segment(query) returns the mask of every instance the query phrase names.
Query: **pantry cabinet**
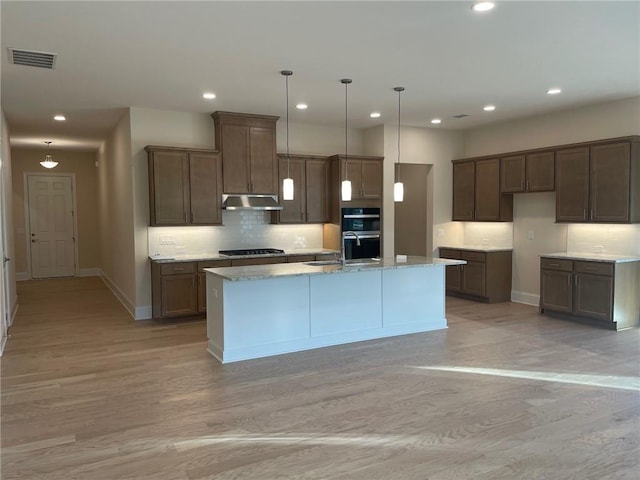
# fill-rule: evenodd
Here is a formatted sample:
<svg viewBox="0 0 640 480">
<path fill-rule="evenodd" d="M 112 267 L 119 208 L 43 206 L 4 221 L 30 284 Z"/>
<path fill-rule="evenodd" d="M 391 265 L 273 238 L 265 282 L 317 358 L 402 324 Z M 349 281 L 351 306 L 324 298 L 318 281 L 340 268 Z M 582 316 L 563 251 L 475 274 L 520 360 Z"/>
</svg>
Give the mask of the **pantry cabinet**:
<svg viewBox="0 0 640 480">
<path fill-rule="evenodd" d="M 147 146 L 149 181 L 150 226 L 214 225 L 221 224 L 222 220 L 221 212 L 222 176 L 220 157 L 217 151 L 211 150 L 178 148 L 173 147 Z"/>
</svg>

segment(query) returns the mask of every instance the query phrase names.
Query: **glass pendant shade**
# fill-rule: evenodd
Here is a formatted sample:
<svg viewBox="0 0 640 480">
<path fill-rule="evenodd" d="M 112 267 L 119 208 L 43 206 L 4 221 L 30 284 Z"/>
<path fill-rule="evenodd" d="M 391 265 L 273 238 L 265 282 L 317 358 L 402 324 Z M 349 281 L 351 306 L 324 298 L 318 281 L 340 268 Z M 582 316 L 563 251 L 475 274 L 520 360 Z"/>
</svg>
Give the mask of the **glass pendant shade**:
<svg viewBox="0 0 640 480">
<path fill-rule="evenodd" d="M 284 180 L 283 178 L 282 194 L 283 200 L 293 200 L 294 198 L 294 183 L 292 178 L 285 178 Z"/>
<path fill-rule="evenodd" d="M 46 154 L 45 156 L 45 160 L 39 162 L 41 166 L 48 169 L 52 169 L 58 165 L 58 162 L 54 161 L 51 155 L 50 154 Z M 50 142 L 45 142 L 49 148 L 52 142 L 48 141 Z"/>
<path fill-rule="evenodd" d="M 394 183 L 394 201 L 397 202 L 403 202 L 404 196 L 404 188 L 403 183 L 398 181 Z"/>
<path fill-rule="evenodd" d="M 342 201 L 351 201 L 352 197 L 352 188 L 351 181 L 349 180 L 344 180 L 343 182 L 342 180 L 341 191 L 341 195 Z"/>
</svg>

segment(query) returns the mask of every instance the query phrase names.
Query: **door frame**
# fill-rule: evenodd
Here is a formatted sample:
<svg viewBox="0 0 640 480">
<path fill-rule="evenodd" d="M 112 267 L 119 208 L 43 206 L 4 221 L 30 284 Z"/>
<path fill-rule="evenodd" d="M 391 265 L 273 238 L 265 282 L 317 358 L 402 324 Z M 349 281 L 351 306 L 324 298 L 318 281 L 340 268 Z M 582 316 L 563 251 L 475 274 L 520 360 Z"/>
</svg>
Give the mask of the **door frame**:
<svg viewBox="0 0 640 480">
<path fill-rule="evenodd" d="M 51 177 L 66 177 L 70 178 L 71 184 L 73 227 L 74 268 L 74 276 L 78 276 L 79 267 L 78 238 L 77 211 L 78 213 L 76 198 L 76 184 L 75 173 L 34 172 L 24 172 L 23 177 L 24 187 L 24 201 L 25 233 L 25 249 L 28 279 L 33 279 L 32 273 L 31 248 L 30 243 L 31 233 L 30 229 L 28 180 L 30 176 Z"/>
</svg>

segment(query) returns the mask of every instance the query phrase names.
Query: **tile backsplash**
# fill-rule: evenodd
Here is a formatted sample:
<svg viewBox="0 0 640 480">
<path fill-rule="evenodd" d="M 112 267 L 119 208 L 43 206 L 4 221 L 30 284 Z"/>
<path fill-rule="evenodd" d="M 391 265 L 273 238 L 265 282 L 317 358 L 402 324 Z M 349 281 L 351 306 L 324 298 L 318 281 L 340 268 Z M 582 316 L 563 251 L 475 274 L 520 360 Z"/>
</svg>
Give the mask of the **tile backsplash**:
<svg viewBox="0 0 640 480">
<path fill-rule="evenodd" d="M 321 224 L 279 225 L 270 224 L 270 213 L 262 211 L 223 211 L 223 226 L 153 227 L 148 227 L 148 246 L 149 256 L 163 256 L 205 254 L 216 254 L 219 250 L 245 248 L 279 248 L 287 251 L 308 248 L 316 248 L 321 249 L 323 244 L 323 232 Z"/>
<path fill-rule="evenodd" d="M 640 225 L 592 224 L 573 224 L 568 226 L 567 239 L 567 251 L 572 252 L 597 253 L 640 256 Z"/>
<path fill-rule="evenodd" d="M 463 245 L 470 246 L 486 246 L 506 248 L 513 248 L 513 223 L 507 222 L 464 222 Z"/>
</svg>

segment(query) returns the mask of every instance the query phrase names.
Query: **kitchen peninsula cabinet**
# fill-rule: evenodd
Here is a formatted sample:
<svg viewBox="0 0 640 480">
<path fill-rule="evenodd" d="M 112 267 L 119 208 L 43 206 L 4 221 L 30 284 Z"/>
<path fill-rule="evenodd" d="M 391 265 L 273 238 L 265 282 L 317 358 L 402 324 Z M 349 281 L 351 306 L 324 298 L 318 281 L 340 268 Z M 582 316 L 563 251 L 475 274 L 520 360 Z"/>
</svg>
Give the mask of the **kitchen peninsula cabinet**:
<svg viewBox="0 0 640 480">
<path fill-rule="evenodd" d="M 278 159 L 279 179 L 279 197 L 283 210 L 272 213 L 272 223 L 290 224 L 311 223 L 324 223 L 329 221 L 329 166 L 327 157 L 300 155 L 291 155 L 288 163 L 286 155 L 280 155 Z M 294 200 L 282 200 L 282 181 L 288 174 L 294 181 Z"/>
<path fill-rule="evenodd" d="M 453 165 L 453 221 L 513 221 L 513 197 L 509 195 L 503 195 L 500 190 L 500 158 L 469 160 L 454 160 Z"/>
<path fill-rule="evenodd" d="M 553 151 L 547 151 L 503 157 L 500 159 L 501 163 L 501 193 L 536 192 L 553 191 L 555 188 L 555 155 Z"/>
<path fill-rule="evenodd" d="M 276 123 L 279 117 L 275 116 L 257 115 L 217 111 L 212 114 L 214 121 L 216 146 L 222 154 L 223 186 L 224 193 L 236 193 L 277 194 L 278 190 L 277 180 L 278 176 L 276 156 Z"/>
<path fill-rule="evenodd" d="M 549 257 L 542 256 L 540 262 L 540 313 L 551 312 L 558 313 L 574 319 L 591 321 L 611 329 L 620 329 L 637 325 L 640 319 L 640 300 L 637 295 L 640 290 L 640 259 L 623 258 L 619 261 L 615 256 L 599 255 L 599 260 L 590 260 L 588 256 L 573 257 L 569 254 L 555 254 Z"/>
<path fill-rule="evenodd" d="M 440 248 L 440 258 L 459 260 L 465 260 L 466 264 L 462 265 L 446 266 L 446 290 L 447 294 L 457 295 L 490 303 L 505 302 L 511 299 L 512 274 L 511 270 L 512 260 L 512 251 L 499 249 L 484 249 Z"/>
<path fill-rule="evenodd" d="M 212 150 L 175 148 L 174 147 L 146 146 L 148 157 L 150 208 L 150 226 L 214 225 L 222 223 L 220 200 L 222 191 L 222 173 L 219 152 Z"/>
</svg>

